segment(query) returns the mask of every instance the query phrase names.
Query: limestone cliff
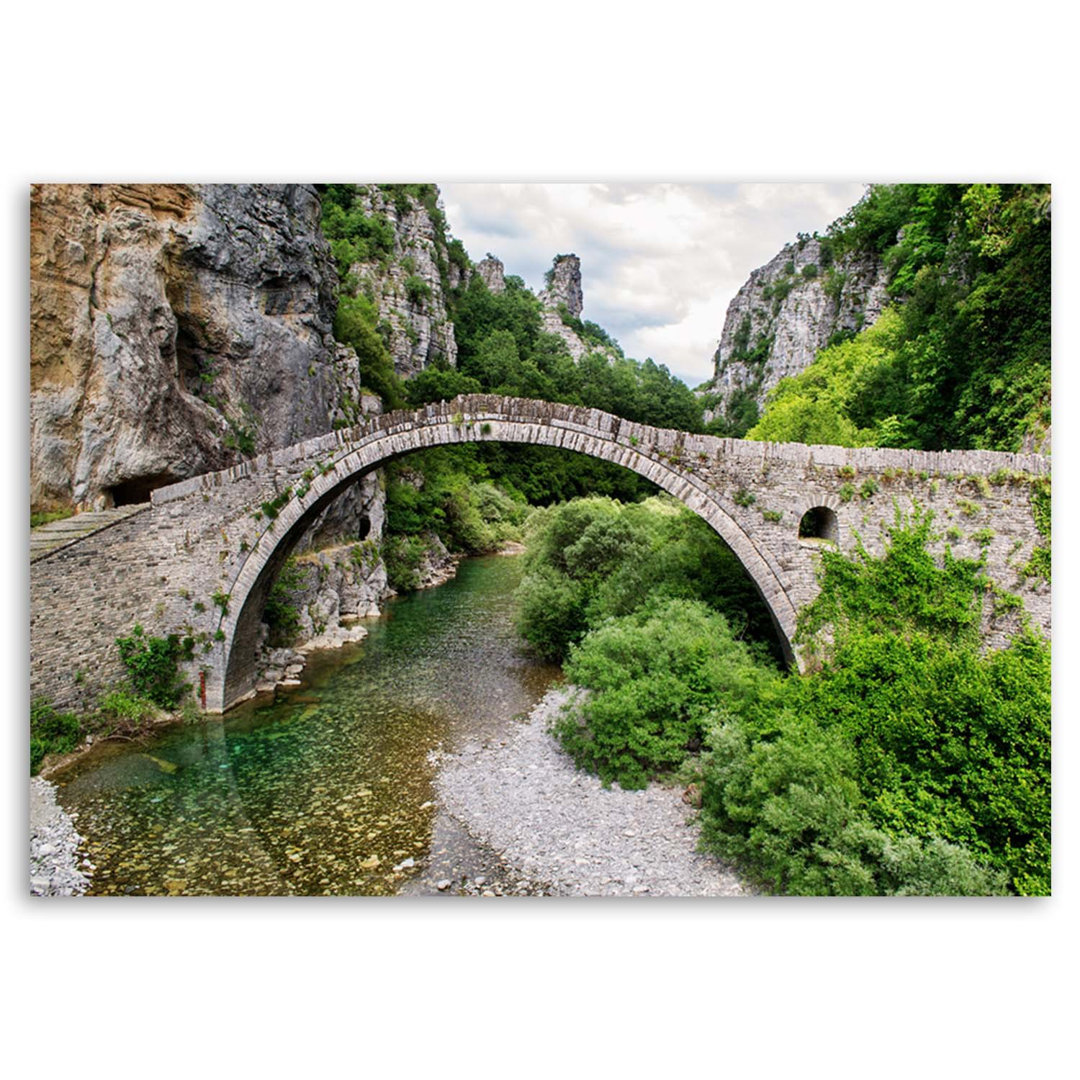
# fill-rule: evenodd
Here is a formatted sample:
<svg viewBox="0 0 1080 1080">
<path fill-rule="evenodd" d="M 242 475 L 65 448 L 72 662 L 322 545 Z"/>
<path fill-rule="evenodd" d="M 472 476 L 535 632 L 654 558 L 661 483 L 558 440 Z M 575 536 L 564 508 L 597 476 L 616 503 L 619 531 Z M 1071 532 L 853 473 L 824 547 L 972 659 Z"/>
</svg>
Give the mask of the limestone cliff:
<svg viewBox="0 0 1080 1080">
<path fill-rule="evenodd" d="M 31 505 L 90 507 L 144 501 L 156 486 L 233 463 L 248 454 L 292 443 L 331 428 L 342 392 L 359 393 L 355 357 L 336 346 L 331 333 L 337 276 L 319 225 L 320 201 L 311 185 L 105 185 L 35 185 L 31 197 Z"/>
<path fill-rule="evenodd" d="M 502 261 L 489 253 L 485 258 L 475 265 L 475 273 L 481 277 L 490 292 L 496 295 L 503 293 L 506 288 L 504 268 Z"/>
<path fill-rule="evenodd" d="M 320 227 L 321 203 L 313 185 L 37 185 L 31 195 L 31 509 L 98 507 L 146 501 L 154 488 L 331 430 L 356 410 L 379 411 L 378 399 L 362 393 L 355 353 L 334 341 L 332 329 L 338 286 L 337 271 Z M 298 545 L 303 552 L 381 534 L 385 496 L 376 476 L 357 483 L 322 514 Z M 369 614 L 386 593 L 386 571 L 379 559 L 352 576 L 337 609 Z"/>
<path fill-rule="evenodd" d="M 742 402 L 743 411 L 750 402 L 760 410 L 769 391 L 783 378 L 802 372 L 820 350 L 839 334 L 851 334 L 876 321 L 887 301 L 885 268 L 878 258 L 866 256 L 846 256 L 831 264 L 828 247 L 815 238 L 804 238 L 787 246 L 767 264 L 754 270 L 728 306 L 720 342 L 714 357 L 715 378 L 699 391 L 708 398 L 706 419 L 730 417 Z"/>
<path fill-rule="evenodd" d="M 554 258 L 552 268 L 546 273 L 545 288 L 539 294 L 544 331 L 561 337 L 574 360 L 578 361 L 587 354 L 597 352 L 613 357 L 619 352 L 605 335 L 599 337 L 595 332 L 600 328 L 582 322 L 583 298 L 582 277 L 579 257 L 575 254 L 560 254 Z"/>
<path fill-rule="evenodd" d="M 393 251 L 388 258 L 358 262 L 350 268 L 357 282 L 357 290 L 366 292 L 374 299 L 380 314 L 380 330 L 386 341 L 397 373 L 405 379 L 437 361 L 456 366 L 457 350 L 453 324 L 449 316 L 446 292 L 460 281 L 463 268 L 450 260 L 445 237 L 431 210 L 418 198 L 389 186 L 366 185 L 360 189 L 360 200 L 366 214 L 388 220 L 393 230 Z"/>
</svg>

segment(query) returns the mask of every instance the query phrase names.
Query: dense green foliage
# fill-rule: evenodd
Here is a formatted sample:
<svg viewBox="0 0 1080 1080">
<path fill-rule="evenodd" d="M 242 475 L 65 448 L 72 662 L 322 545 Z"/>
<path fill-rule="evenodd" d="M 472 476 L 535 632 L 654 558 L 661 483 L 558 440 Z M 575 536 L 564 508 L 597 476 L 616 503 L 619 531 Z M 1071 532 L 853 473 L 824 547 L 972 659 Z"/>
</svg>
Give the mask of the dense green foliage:
<svg viewBox="0 0 1080 1080">
<path fill-rule="evenodd" d="M 527 571 L 519 593 L 521 631 L 540 654 L 565 663 L 568 679 L 590 691 L 557 723 L 557 733 L 580 765 L 624 786 L 639 787 L 655 774 L 690 769 L 699 748 L 704 841 L 768 890 L 796 893 L 976 895 L 1009 891 L 1036 895 L 1050 891 L 1050 653 L 1048 644 L 1026 630 L 1007 649 L 982 653 L 979 609 L 988 586 L 981 561 L 932 556 L 933 518 L 916 508 L 907 520 L 898 514 L 882 557 L 872 557 L 859 546 L 852 558 L 823 548 L 822 590 L 801 618 L 798 640 L 810 667 L 808 675 L 784 675 L 721 611 L 734 597 L 730 569 L 718 584 L 708 575 L 709 557 L 677 550 L 692 516 L 658 499 L 627 507 L 592 498 L 537 512 L 528 529 Z"/>
<path fill-rule="evenodd" d="M 289 558 L 278 575 L 270 590 L 265 603 L 262 619 L 269 629 L 268 644 L 274 647 L 287 646 L 293 643 L 300 629 L 299 613 L 294 600 L 296 592 L 303 584 L 303 575 L 294 558 Z"/>
<path fill-rule="evenodd" d="M 525 572 L 519 591 L 519 630 L 538 654 L 552 661 L 564 661 L 573 645 L 609 618 L 630 615 L 646 602 L 655 604 L 672 599 L 700 601 L 722 615 L 740 637 L 745 637 L 759 656 L 780 657 L 769 614 L 737 558 L 701 518 L 664 495 L 626 506 L 610 498 L 590 497 L 534 511 L 526 527 L 527 550 Z"/>
<path fill-rule="evenodd" d="M 117 638 L 116 643 L 133 691 L 162 708 L 174 708 L 187 687 L 180 676 L 178 664 L 184 652 L 180 639 L 174 634 L 163 637 L 147 636 L 140 625 L 135 625 L 130 636 Z"/>
<path fill-rule="evenodd" d="M 719 721 L 710 738 L 703 815 L 711 842 L 719 851 L 738 858 L 768 886 L 791 891 L 908 891 L 912 883 L 898 880 L 880 863 L 895 845 L 920 845 L 919 876 L 933 844 L 945 875 L 932 892 L 982 891 L 1005 879 L 1015 892 L 1040 894 L 1049 891 L 1050 767 L 1050 653 L 1047 643 L 1025 632 L 1008 649 L 982 654 L 978 615 L 985 586 L 980 562 L 946 557 L 940 565 L 926 549 L 933 536 L 930 515 L 915 512 L 908 522 L 897 517 L 885 555 L 875 559 L 860 548 L 853 558 L 825 551 L 821 593 L 800 619 L 799 640 L 821 663 L 813 674 L 781 681 L 755 707 Z"/>
<path fill-rule="evenodd" d="M 628 615 L 607 619 L 572 649 L 565 669 L 568 679 L 591 690 L 578 710 L 563 716 L 555 731 L 578 765 L 594 771 L 606 782 L 617 781 L 624 788 L 644 788 L 653 774 L 678 768 L 690 753 L 700 750 L 710 716 L 721 704 L 738 711 L 757 698 L 769 670 L 757 662 L 748 646 L 735 638 L 725 618 L 699 600 L 654 601 Z"/>
<path fill-rule="evenodd" d="M 405 393 L 400 379 L 394 370 L 392 359 L 378 328 L 378 311 L 374 303 L 366 296 L 362 294 L 355 296 L 341 295 L 334 321 L 334 333 L 337 340 L 352 347 L 357 354 L 362 385 L 378 395 L 389 409 L 400 408 L 406 404 Z"/>
<path fill-rule="evenodd" d="M 707 846 L 738 863 L 741 869 L 766 890 L 799 895 L 984 895 L 1003 891 L 1004 880 L 980 865 L 968 850 L 937 837 L 895 836 L 873 826 L 865 811 L 850 746 L 843 733 L 787 710 L 772 711 L 771 725 L 721 715 L 708 735 L 711 751 L 706 755 L 702 813 L 703 839 Z"/>
<path fill-rule="evenodd" d="M 809 367 L 796 376 L 782 380 L 770 396 L 762 418 L 746 435 L 752 439 L 852 446 L 893 445 L 897 435 L 897 413 L 904 413 L 906 387 L 884 387 L 880 375 L 882 365 L 889 363 L 903 335 L 902 322 L 899 309 L 886 310 L 874 325 L 853 339 L 822 349 Z"/>
<path fill-rule="evenodd" d="M 1050 422 L 1050 191 L 1048 185 L 946 184 L 906 184 L 872 186 L 866 197 L 829 230 L 830 259 L 848 252 L 877 254 L 884 257 L 896 308 L 883 327 L 880 321 L 851 340 L 823 350 L 807 370 L 777 386 L 750 438 L 940 449 L 954 446 L 1016 451 L 1025 437 L 1041 437 Z"/>
<path fill-rule="evenodd" d="M 414 535 L 429 530 L 438 533 L 450 550 L 470 554 L 494 551 L 506 541 L 520 539 L 520 526 L 529 510 L 522 499 L 516 500 L 486 478 L 486 468 L 472 456 L 458 453 L 456 448 L 437 448 L 412 455 L 404 463 L 394 463 L 387 467 L 386 532 L 392 536 Z"/>
<path fill-rule="evenodd" d="M 73 713 L 59 713 L 51 704 L 43 699 L 35 699 L 31 705 L 30 728 L 30 774 L 36 774 L 44 757 L 48 754 L 62 754 L 71 752 L 82 739 L 82 730 L 79 718 Z"/>
<path fill-rule="evenodd" d="M 341 279 L 355 287 L 355 282 L 348 280 L 353 264 L 374 259 L 385 262 L 394 251 L 394 225 L 383 215 L 366 213 L 360 200 L 361 188 L 357 185 L 326 185 L 321 192 L 322 215 L 321 220 L 322 231 L 329 241 Z"/>
</svg>

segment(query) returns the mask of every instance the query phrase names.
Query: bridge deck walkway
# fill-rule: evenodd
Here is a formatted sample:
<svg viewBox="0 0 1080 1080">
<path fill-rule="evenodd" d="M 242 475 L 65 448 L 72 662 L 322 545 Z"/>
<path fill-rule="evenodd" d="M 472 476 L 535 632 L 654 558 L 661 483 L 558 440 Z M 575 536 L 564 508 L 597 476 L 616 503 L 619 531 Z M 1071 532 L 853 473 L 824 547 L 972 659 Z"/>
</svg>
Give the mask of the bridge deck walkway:
<svg viewBox="0 0 1080 1080">
<path fill-rule="evenodd" d="M 33 528 L 30 532 L 30 559 L 32 563 L 49 554 L 150 508 L 151 503 L 141 503 L 99 511 L 87 511 Z"/>
</svg>

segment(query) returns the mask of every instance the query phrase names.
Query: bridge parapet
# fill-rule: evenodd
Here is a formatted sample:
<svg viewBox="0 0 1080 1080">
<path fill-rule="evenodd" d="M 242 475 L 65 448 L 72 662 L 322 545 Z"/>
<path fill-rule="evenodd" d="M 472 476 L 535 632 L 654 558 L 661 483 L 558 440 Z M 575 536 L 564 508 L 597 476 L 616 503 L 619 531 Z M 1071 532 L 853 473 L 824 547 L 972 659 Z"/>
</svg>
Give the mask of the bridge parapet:
<svg viewBox="0 0 1080 1080">
<path fill-rule="evenodd" d="M 687 458 L 746 463 L 782 463 L 802 467 L 849 467 L 861 472 L 912 471 L 933 477 L 986 476 L 1007 472 L 1036 476 L 1050 476 L 1052 459 L 1044 455 L 975 450 L 932 451 L 749 441 L 662 429 L 626 420 L 594 408 L 492 395 L 466 395 L 447 402 L 431 403 L 415 411 L 401 410 L 372 416 L 357 425 L 259 455 L 227 469 L 201 475 L 154 490 L 151 497 L 155 506 L 226 484 L 283 469 L 300 462 L 308 463 L 364 446 L 372 440 L 419 427 L 440 426 L 459 418 L 461 426 L 495 420 L 556 426 L 622 442 L 645 455 L 660 453 L 667 457 L 677 446 Z M 460 441 L 478 441 L 475 432 Z"/>
</svg>

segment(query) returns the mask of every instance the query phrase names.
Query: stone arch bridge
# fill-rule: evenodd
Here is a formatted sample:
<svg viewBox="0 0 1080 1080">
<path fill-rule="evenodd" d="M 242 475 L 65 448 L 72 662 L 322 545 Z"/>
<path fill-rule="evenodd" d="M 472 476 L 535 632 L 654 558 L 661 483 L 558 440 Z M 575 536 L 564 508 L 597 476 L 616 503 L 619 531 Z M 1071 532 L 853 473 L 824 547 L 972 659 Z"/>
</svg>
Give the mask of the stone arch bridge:
<svg viewBox="0 0 1080 1080">
<path fill-rule="evenodd" d="M 407 412 L 396 412 L 152 492 L 152 501 L 92 533 L 31 556 L 31 692 L 69 707 L 120 677 L 115 639 L 140 622 L 150 634 L 181 633 L 197 640 L 192 681 L 204 685 L 207 710 L 223 711 L 250 694 L 256 680 L 255 643 L 265 599 L 280 567 L 315 516 L 359 478 L 395 457 L 433 446 L 490 441 L 551 446 L 599 458 L 632 469 L 681 501 L 707 521 L 738 557 L 769 607 L 780 641 L 791 660 L 797 614 L 817 593 L 816 558 L 824 542 L 850 550 L 859 536 L 870 551 L 879 550 L 896 507 L 928 506 L 957 555 L 986 555 L 988 577 L 1021 596 L 1030 618 L 1050 634 L 1050 587 L 1018 573 L 1040 540 L 1030 505 L 1031 478 L 1050 474 L 1048 457 L 975 451 L 929 452 L 752 442 L 655 429 L 595 409 L 487 395 L 473 395 Z M 987 600 L 983 631 L 990 645 L 1003 644 L 1017 627 L 1018 612 L 994 619 Z"/>
</svg>

